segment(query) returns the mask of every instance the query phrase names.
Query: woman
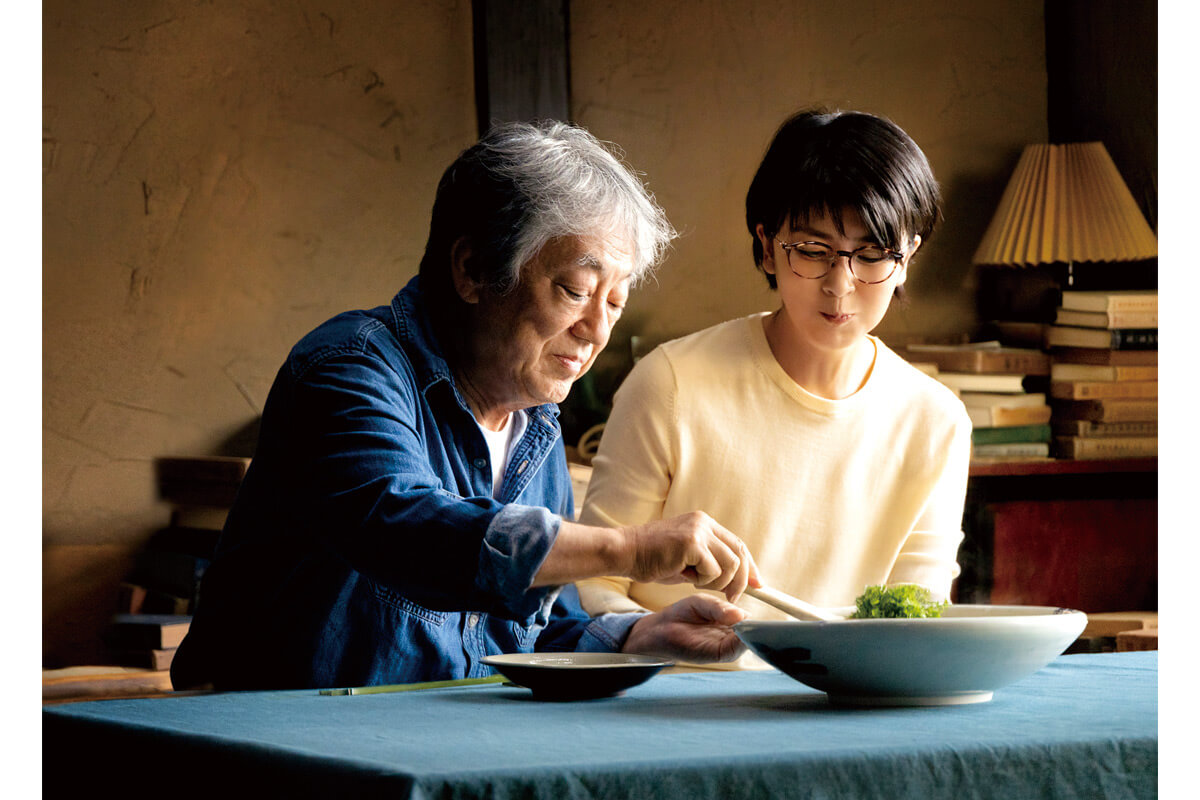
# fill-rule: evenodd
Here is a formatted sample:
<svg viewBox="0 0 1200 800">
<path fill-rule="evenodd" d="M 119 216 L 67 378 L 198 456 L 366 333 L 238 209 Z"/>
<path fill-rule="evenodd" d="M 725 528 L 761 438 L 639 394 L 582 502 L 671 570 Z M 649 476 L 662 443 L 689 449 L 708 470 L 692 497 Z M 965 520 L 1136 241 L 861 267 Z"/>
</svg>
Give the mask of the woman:
<svg viewBox="0 0 1200 800">
<path fill-rule="evenodd" d="M 872 334 L 905 281 L 915 253 L 931 235 L 940 212 L 938 187 L 921 149 L 895 124 L 865 113 L 805 111 L 790 118 L 779 129 L 752 181 L 745 204 L 755 263 L 781 301 L 776 310 L 726 322 L 663 345 L 641 359 L 619 389 L 596 456 L 581 521 L 599 525 L 628 525 L 671 516 L 683 509 L 701 509 L 745 540 L 761 569 L 763 582 L 821 606 L 850 606 L 867 584 L 917 583 L 946 599 L 955 576 L 970 449 L 970 423 L 963 406 L 949 390 L 909 365 Z M 579 583 L 584 607 L 592 613 L 661 609 L 694 591 L 689 587 L 661 586 L 612 577 Z M 741 602 L 756 617 L 783 616 L 748 598 Z"/>
<path fill-rule="evenodd" d="M 706 596 L 655 614 L 586 616 L 569 582 L 613 572 L 642 580 L 691 581 L 735 598 L 758 578 L 740 540 L 701 513 L 621 529 L 577 524 L 556 407 L 605 345 L 630 289 L 657 262 L 674 232 L 638 180 L 587 132 L 569 125 L 497 127 L 448 168 L 438 188 L 427 247 L 418 275 L 386 306 L 338 315 L 295 345 L 266 400 L 258 447 L 203 583 L 192 625 L 171 666 L 176 688 L 206 685 L 227 689 L 345 686 L 477 677 L 491 673 L 480 659 L 493 653 L 541 650 L 620 650 L 708 660 L 733 658 L 742 649 L 729 626 L 745 615 L 727 601 Z"/>
</svg>

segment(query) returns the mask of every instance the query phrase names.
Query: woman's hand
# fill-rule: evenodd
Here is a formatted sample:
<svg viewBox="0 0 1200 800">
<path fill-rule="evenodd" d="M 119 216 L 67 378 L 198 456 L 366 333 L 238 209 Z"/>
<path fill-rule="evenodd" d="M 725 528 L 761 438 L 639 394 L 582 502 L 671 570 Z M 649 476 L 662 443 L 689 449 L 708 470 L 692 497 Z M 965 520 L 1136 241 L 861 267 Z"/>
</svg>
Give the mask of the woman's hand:
<svg viewBox="0 0 1200 800">
<path fill-rule="evenodd" d="M 747 614 L 740 608 L 711 595 L 694 594 L 658 612 L 647 615 L 633 625 L 621 652 L 649 655 L 698 663 L 732 661 L 744 651 L 744 645 L 730 626 L 746 618 Z"/>
</svg>

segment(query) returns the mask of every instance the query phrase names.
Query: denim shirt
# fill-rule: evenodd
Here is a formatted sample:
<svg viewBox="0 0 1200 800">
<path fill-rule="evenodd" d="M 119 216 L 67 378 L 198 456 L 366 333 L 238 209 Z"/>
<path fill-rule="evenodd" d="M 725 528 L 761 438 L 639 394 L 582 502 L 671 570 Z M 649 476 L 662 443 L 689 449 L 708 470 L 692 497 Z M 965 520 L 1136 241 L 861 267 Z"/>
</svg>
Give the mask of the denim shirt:
<svg viewBox="0 0 1200 800">
<path fill-rule="evenodd" d="M 573 586 L 529 588 L 556 537 L 561 519 L 574 517 L 573 497 L 555 405 L 528 408 L 528 426 L 511 455 L 499 498 L 493 499 L 489 449 L 457 388 L 422 306 L 419 278 L 415 278 L 385 307 L 343 313 L 317 328 L 294 347 L 274 382 L 264 409 L 257 450 L 227 520 L 215 558 L 204 575 L 191 627 L 171 666 L 177 689 L 209 682 L 218 688 L 293 688 L 381 684 L 485 676 L 492 670 L 479 660 L 490 653 L 618 649 L 639 615 L 586 616 Z"/>
</svg>

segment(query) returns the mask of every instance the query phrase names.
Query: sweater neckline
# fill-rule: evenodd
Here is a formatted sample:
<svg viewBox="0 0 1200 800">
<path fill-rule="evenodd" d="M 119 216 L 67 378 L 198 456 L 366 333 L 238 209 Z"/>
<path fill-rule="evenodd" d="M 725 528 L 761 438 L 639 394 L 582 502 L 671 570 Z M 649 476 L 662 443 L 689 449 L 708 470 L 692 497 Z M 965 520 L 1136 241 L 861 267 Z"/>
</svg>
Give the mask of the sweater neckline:
<svg viewBox="0 0 1200 800">
<path fill-rule="evenodd" d="M 788 375 L 773 354 L 764 329 L 764 322 L 771 312 L 761 312 L 745 318 L 750 346 L 754 360 L 769 379 L 791 397 L 806 407 L 823 414 L 832 415 L 850 412 L 868 401 L 876 382 L 875 378 L 880 365 L 881 344 L 877 337 L 870 334 L 866 335 L 874 350 L 872 363 L 862 384 L 855 392 L 845 398 L 833 399 L 822 397 L 807 390 Z"/>
</svg>

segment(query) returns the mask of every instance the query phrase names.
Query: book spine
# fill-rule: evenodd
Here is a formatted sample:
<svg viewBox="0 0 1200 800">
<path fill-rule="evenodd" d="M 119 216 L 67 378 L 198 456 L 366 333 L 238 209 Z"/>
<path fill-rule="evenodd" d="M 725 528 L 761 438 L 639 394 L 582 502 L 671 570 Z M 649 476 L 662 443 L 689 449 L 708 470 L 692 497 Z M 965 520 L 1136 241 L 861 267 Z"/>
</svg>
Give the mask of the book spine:
<svg viewBox="0 0 1200 800">
<path fill-rule="evenodd" d="M 959 357 L 946 357 L 944 364 L 938 358 L 938 364 L 945 372 L 970 372 L 982 374 L 995 374 L 1046 375 L 1050 370 L 1050 359 L 1045 354 L 1031 353 L 988 353 L 981 350 L 974 353 L 953 354 Z"/>
<path fill-rule="evenodd" d="M 1100 311 L 1094 312 L 1065 309 L 1060 308 L 1055 318 L 1055 324 L 1060 325 L 1098 329 L 1137 329 L 1158 327 L 1158 317 L 1156 312 L 1134 312 L 1126 311 L 1106 312 Z"/>
<path fill-rule="evenodd" d="M 1141 366 L 1131 365 L 1127 366 L 1117 365 L 1111 368 L 1113 371 L 1113 380 L 1122 381 L 1158 381 L 1158 366 Z"/>
<path fill-rule="evenodd" d="M 1158 366 L 1129 366 L 1115 365 L 1111 366 L 1065 363 L 1056 363 L 1052 365 L 1050 376 L 1051 381 L 1146 381 L 1158 379 Z"/>
<path fill-rule="evenodd" d="M 1049 442 L 1051 438 L 1051 428 L 1047 423 L 1040 425 L 1025 425 L 983 428 L 977 428 L 972 431 L 972 442 L 976 445 L 984 445 L 1023 442 Z"/>
<path fill-rule="evenodd" d="M 1052 419 L 1052 408 L 1048 405 L 1026 407 L 998 407 L 990 409 L 992 425 L 998 427 L 1047 424 Z"/>
<path fill-rule="evenodd" d="M 1158 381 L 1052 381 L 1050 394 L 1052 398 L 1073 400 L 1096 399 L 1143 399 L 1156 398 L 1158 394 Z"/>
<path fill-rule="evenodd" d="M 233 504 L 236 494 L 250 464 L 250 459 L 229 457 L 165 458 L 156 459 L 155 466 L 159 498 L 180 506 L 194 506 L 228 508 Z"/>
<path fill-rule="evenodd" d="M 1138 329 L 1123 328 L 1111 330 L 1111 349 L 1119 350 L 1126 349 L 1158 349 L 1158 330 L 1146 328 Z"/>
<path fill-rule="evenodd" d="M 158 615 L 118 615 L 119 621 L 114 621 L 104 632 L 105 643 L 111 648 L 117 650 L 136 650 L 169 649 L 177 647 L 185 636 L 190 625 L 190 618 L 185 616 L 176 618 L 184 621 L 160 622 L 155 619 Z"/>
<path fill-rule="evenodd" d="M 1116 310 L 1108 312 L 1107 327 L 1114 329 L 1142 329 L 1158 327 L 1158 316 L 1156 312 Z"/>
<path fill-rule="evenodd" d="M 1108 298 L 1106 311 L 1110 313 L 1123 312 L 1158 312 L 1158 297 L 1156 293 L 1151 295 L 1113 295 Z"/>
<path fill-rule="evenodd" d="M 165 649 L 147 649 L 117 650 L 109 652 L 119 664 L 126 666 L 161 671 L 169 669 L 177 648 L 167 648 Z"/>
<path fill-rule="evenodd" d="M 1056 451 L 1061 457 L 1077 459 L 1090 459 L 1157 456 L 1157 437 L 1063 437 L 1055 440 Z"/>
<path fill-rule="evenodd" d="M 1043 442 L 1011 442 L 1005 443 L 989 444 L 974 446 L 972 452 L 973 456 L 979 458 L 1004 457 L 1048 457 L 1050 450 L 1050 444 Z"/>
<path fill-rule="evenodd" d="M 1055 363 L 1113 366 L 1156 366 L 1158 361 L 1157 349 L 1151 350 L 1115 350 L 1091 347 L 1060 346 L 1055 344 L 1052 358 Z"/>
<path fill-rule="evenodd" d="M 1126 422 L 1157 421 L 1158 409 L 1156 400 L 1143 400 L 1105 399 L 1103 400 L 1077 400 L 1055 401 L 1053 408 L 1054 417 L 1061 419 L 1079 419 L 1097 422 Z"/>
<path fill-rule="evenodd" d="M 1107 423 L 1082 420 L 1056 420 L 1053 424 L 1053 433 L 1059 437 L 1089 437 L 1146 436 L 1158 436 L 1158 425 L 1157 421 L 1111 422 Z"/>
<path fill-rule="evenodd" d="M 961 392 L 979 392 L 1009 394 L 1025 394 L 1024 376 L 1016 375 L 981 373 L 964 373 L 940 372 L 935 379 L 952 389 Z"/>
<path fill-rule="evenodd" d="M 1061 294 L 1061 307 L 1074 310 L 1116 312 L 1158 312 L 1158 294 L 1151 291 L 1127 294 L 1111 294 L 1095 295 L 1067 290 Z"/>
</svg>

